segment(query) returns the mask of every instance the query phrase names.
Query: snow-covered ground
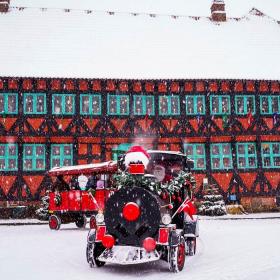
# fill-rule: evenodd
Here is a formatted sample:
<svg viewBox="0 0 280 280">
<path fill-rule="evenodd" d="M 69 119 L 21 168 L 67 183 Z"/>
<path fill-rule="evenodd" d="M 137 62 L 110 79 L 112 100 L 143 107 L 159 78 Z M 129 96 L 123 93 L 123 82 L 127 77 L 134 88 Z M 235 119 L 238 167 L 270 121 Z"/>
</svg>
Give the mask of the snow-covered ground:
<svg viewBox="0 0 280 280">
<path fill-rule="evenodd" d="M 60 231 L 50 231 L 47 225 L 33 226 L 0 226 L 0 279 L 26 280 L 59 279 L 75 280 L 100 279 L 104 280 L 111 279 L 133 279 L 138 278 L 155 280 L 166 278 L 170 279 L 213 280 L 275 280 L 280 279 L 280 244 L 279 240 L 280 226 L 280 219 L 256 219 L 228 220 L 202 219 L 200 226 L 200 236 L 198 244 L 198 252 L 196 256 L 187 258 L 183 272 L 176 274 L 169 273 L 167 262 L 157 262 L 149 264 L 128 266 L 108 265 L 100 269 L 90 269 L 85 258 L 85 253 L 87 230 L 76 229 L 74 225 L 64 225 Z M 256 218 L 268 217 L 267 215 L 257 214 Z"/>
</svg>

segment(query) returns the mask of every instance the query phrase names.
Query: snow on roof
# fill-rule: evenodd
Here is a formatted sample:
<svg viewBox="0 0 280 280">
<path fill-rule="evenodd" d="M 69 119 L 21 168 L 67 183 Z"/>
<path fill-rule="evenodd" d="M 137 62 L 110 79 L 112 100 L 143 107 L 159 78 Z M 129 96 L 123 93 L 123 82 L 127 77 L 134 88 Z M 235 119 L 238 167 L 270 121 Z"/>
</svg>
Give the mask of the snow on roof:
<svg viewBox="0 0 280 280">
<path fill-rule="evenodd" d="M 173 1 L 161 0 L 157 1 L 113 0 L 98 1 L 94 0 L 57 0 L 12 0 L 10 10 L 7 14 L 0 14 L 0 37 L 2 38 L 0 46 L 0 76 L 83 78 L 161 79 L 197 79 L 201 78 L 246 79 L 257 79 L 280 80 L 280 72 L 277 67 L 272 67 L 272 63 L 280 66 L 280 24 L 274 18 L 280 7 L 280 1 L 236 0 L 225 0 L 227 16 L 239 16 L 239 19 L 228 19 L 226 23 L 217 24 L 209 20 L 211 0 L 185 1 L 181 0 Z M 254 13 L 248 13 L 253 4 L 268 16 L 258 16 Z M 237 1 L 242 8 L 237 9 Z M 14 6 L 28 8 L 19 9 Z M 170 15 L 180 15 L 175 18 Z"/>
</svg>

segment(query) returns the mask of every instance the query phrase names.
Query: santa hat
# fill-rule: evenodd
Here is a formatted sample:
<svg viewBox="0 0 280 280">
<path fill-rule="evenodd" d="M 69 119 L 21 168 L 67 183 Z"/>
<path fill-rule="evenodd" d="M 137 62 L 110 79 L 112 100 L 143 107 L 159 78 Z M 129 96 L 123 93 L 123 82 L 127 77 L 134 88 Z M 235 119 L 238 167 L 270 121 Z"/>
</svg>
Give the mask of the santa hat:
<svg viewBox="0 0 280 280">
<path fill-rule="evenodd" d="M 150 159 L 150 156 L 143 147 L 139 146 L 132 146 L 127 152 L 125 156 L 125 165 L 128 167 L 130 163 L 133 163 L 142 162 L 146 169 Z"/>
</svg>

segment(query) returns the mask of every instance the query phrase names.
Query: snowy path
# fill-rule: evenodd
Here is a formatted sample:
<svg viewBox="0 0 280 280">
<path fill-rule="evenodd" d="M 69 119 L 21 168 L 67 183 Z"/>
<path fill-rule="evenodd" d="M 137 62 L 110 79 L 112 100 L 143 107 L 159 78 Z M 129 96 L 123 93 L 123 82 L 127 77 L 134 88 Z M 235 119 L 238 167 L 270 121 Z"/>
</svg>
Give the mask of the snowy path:
<svg viewBox="0 0 280 280">
<path fill-rule="evenodd" d="M 99 279 L 103 280 L 112 279 L 126 279 L 139 278 L 156 280 L 168 277 L 168 279 L 215 280 L 280 280 L 280 219 L 273 220 L 202 220 L 200 226 L 200 236 L 197 256 L 187 258 L 184 271 L 178 274 L 169 273 L 167 263 L 161 262 L 135 266 L 123 266 L 109 265 L 99 269 L 90 269 L 86 263 L 85 252 L 87 230 L 80 230 L 71 225 L 63 226 L 59 232 L 51 232 L 46 225 L 34 226 L 0 226 L 0 279 L 24 280 L 59 279 L 76 280 Z"/>
</svg>

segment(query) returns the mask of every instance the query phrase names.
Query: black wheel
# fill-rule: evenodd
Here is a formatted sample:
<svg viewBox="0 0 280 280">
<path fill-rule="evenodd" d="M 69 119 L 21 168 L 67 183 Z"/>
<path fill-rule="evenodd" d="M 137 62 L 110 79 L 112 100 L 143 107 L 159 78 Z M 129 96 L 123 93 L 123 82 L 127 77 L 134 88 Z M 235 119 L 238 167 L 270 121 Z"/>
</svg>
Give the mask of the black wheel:
<svg viewBox="0 0 280 280">
<path fill-rule="evenodd" d="M 99 261 L 98 258 L 102 253 L 104 250 L 105 249 L 101 243 L 88 243 L 87 246 L 86 254 L 87 256 L 87 261 L 91 267 L 97 266 L 95 267 L 101 267 L 105 265 L 105 262 Z"/>
<path fill-rule="evenodd" d="M 186 241 L 186 255 L 192 256 L 196 254 L 196 239 L 195 237 L 193 238 L 187 238 Z"/>
<path fill-rule="evenodd" d="M 51 230 L 59 230 L 61 225 L 61 219 L 56 215 L 51 215 L 49 218 L 49 226 Z"/>
<path fill-rule="evenodd" d="M 182 271 L 184 267 L 185 259 L 185 241 L 183 237 L 180 237 L 180 241 L 178 245 L 173 247 L 172 246 L 170 247 L 169 258 L 169 270 L 172 272 L 176 273 Z"/>
<path fill-rule="evenodd" d="M 79 216 L 76 220 L 75 223 L 78 228 L 85 228 L 86 226 L 87 220 L 85 215 L 83 215 Z"/>
</svg>

